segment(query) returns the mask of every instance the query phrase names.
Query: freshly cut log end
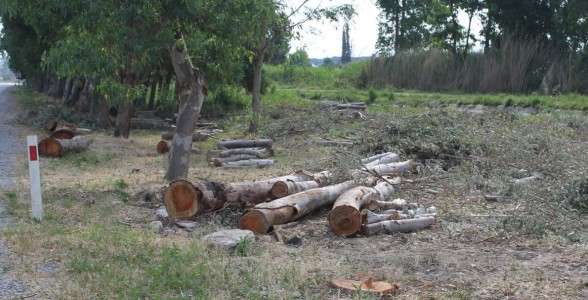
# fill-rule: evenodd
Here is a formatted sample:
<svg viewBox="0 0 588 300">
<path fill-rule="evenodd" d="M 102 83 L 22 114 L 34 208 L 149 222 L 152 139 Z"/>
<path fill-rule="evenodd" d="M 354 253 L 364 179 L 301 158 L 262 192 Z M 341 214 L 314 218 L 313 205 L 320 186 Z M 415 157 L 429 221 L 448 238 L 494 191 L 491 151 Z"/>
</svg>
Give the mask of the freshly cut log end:
<svg viewBox="0 0 588 300">
<path fill-rule="evenodd" d="M 39 151 L 41 155 L 49 157 L 56 157 L 60 156 L 62 149 L 62 147 L 60 143 L 57 139 L 51 138 L 44 138 L 39 144 Z"/>
<path fill-rule="evenodd" d="M 65 129 L 59 129 L 52 132 L 52 134 L 50 136 L 51 138 L 56 139 L 71 139 L 76 135 L 71 130 Z"/>
<path fill-rule="evenodd" d="M 156 147 L 158 155 L 159 154 L 163 154 L 169 152 L 170 148 L 169 141 L 168 141 L 163 140 L 158 142 Z"/>
<path fill-rule="evenodd" d="M 270 228 L 270 224 L 268 223 L 267 219 L 264 214 L 260 211 L 256 210 L 253 210 L 246 213 L 238 219 L 238 224 L 239 228 L 251 230 L 253 233 L 260 234 L 268 232 Z"/>
<path fill-rule="evenodd" d="M 164 194 L 164 204 L 170 216 L 179 219 L 185 219 L 194 216 L 198 210 L 198 199 L 202 197 L 202 193 L 195 188 L 189 181 L 183 180 L 178 180 L 170 183 Z"/>
<path fill-rule="evenodd" d="M 270 191 L 271 195 L 276 198 L 281 198 L 287 196 L 288 194 L 289 189 L 287 183 L 284 181 L 277 181 L 272 187 Z"/>
<path fill-rule="evenodd" d="M 330 227 L 335 234 L 339 236 L 350 236 L 360 231 L 361 227 L 361 214 L 356 208 L 348 206 L 338 206 L 333 209 L 329 215 L 329 219 Z"/>
</svg>

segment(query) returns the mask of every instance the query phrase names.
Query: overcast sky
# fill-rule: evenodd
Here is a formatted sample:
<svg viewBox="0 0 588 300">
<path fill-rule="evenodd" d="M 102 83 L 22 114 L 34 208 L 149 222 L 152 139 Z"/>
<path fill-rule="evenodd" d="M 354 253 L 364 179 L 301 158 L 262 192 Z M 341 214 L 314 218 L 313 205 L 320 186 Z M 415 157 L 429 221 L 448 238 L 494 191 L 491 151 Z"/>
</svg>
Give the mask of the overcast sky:
<svg viewBox="0 0 588 300">
<path fill-rule="evenodd" d="M 352 50 L 352 56 L 371 56 L 375 51 L 375 45 L 377 38 L 378 29 L 377 24 L 377 18 L 379 11 L 371 0 L 311 0 L 312 7 L 319 5 L 325 7 L 329 7 L 344 4 L 353 4 L 357 14 L 350 25 L 350 35 Z M 292 51 L 304 47 L 311 58 L 322 58 L 327 57 L 340 56 L 342 51 L 342 31 L 343 23 L 333 24 L 325 22 L 309 22 L 304 24 L 303 29 L 301 32 L 302 38 L 300 41 L 292 41 L 291 45 Z M 301 3 L 303 0 L 286 0 L 293 5 Z"/>
<path fill-rule="evenodd" d="M 374 0 L 309 0 L 311 7 L 315 7 L 319 5 L 323 7 L 329 7 L 344 4 L 353 4 L 357 14 L 350 25 L 350 35 L 353 57 L 366 56 L 370 56 L 375 53 L 375 46 L 378 34 L 378 20 L 379 10 L 374 3 Z M 325 22 L 309 22 L 304 24 L 301 33 L 301 40 L 291 42 L 291 52 L 295 51 L 299 48 L 305 48 L 308 53 L 310 58 L 323 58 L 328 57 L 341 56 L 342 48 L 342 23 L 336 24 L 332 24 Z M 472 33 L 477 34 L 481 28 L 480 19 L 474 19 L 472 26 Z M 461 12 L 458 16 L 460 22 L 465 28 L 467 25 L 467 14 Z M 293 6 L 302 3 L 304 0 L 287 0 L 285 1 Z"/>
</svg>

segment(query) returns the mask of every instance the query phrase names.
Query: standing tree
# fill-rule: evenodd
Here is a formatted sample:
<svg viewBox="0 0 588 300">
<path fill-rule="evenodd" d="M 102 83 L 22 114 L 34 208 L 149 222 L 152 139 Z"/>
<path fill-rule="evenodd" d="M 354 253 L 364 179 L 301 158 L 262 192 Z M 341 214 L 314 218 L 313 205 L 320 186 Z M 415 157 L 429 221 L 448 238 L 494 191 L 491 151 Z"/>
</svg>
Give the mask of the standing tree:
<svg viewBox="0 0 588 300">
<path fill-rule="evenodd" d="M 383 53 L 392 52 L 398 52 L 428 46 L 430 38 L 430 33 L 427 27 L 426 22 L 429 12 L 432 0 L 377 0 L 376 4 L 380 7 L 381 11 L 377 48 Z"/>
<path fill-rule="evenodd" d="M 341 64 L 345 64 L 351 62 L 351 47 L 349 35 L 349 27 L 348 22 L 345 22 L 345 23 L 343 27 L 342 40 L 342 49 L 341 60 Z"/>
</svg>

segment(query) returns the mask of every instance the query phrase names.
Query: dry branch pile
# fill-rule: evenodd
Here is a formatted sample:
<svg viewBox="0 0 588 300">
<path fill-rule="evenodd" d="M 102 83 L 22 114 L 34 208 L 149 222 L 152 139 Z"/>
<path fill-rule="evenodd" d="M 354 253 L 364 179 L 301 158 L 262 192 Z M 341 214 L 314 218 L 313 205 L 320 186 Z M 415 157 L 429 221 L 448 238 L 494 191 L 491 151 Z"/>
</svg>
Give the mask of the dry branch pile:
<svg viewBox="0 0 588 300">
<path fill-rule="evenodd" d="M 88 139 L 82 134 L 91 133 L 90 129 L 81 128 L 73 124 L 63 121 L 51 122 L 45 126 L 45 130 L 50 133 L 50 137 L 42 139 L 39 143 L 39 151 L 41 155 L 49 157 L 58 157 L 69 152 L 80 152 L 88 148 Z"/>
<path fill-rule="evenodd" d="M 260 139 L 256 140 L 224 140 L 218 143 L 218 150 L 208 150 L 207 159 L 210 165 L 216 167 L 230 168 L 251 167 L 257 167 L 261 168 L 270 166 L 274 164 L 275 160 L 269 159 L 274 153 L 272 147 L 272 139 Z"/>
</svg>

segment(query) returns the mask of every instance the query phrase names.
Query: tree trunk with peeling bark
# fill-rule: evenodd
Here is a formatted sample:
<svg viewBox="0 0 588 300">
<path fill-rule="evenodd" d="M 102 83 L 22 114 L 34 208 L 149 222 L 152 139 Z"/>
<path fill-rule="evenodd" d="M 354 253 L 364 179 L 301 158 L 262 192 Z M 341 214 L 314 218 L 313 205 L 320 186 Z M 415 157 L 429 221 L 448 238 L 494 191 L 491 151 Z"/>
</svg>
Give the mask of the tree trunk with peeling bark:
<svg viewBox="0 0 588 300">
<path fill-rule="evenodd" d="M 170 54 L 176 77 L 180 101 L 179 114 L 176 123 L 176 130 L 173 138 L 170 152 L 169 163 L 165 178 L 169 181 L 187 177 L 189 168 L 193 131 L 202 107 L 206 94 L 204 83 L 204 76 L 196 71 L 190 59 L 184 38 L 181 34 L 176 34 L 175 39 L 169 47 Z"/>
<path fill-rule="evenodd" d="M 247 229 L 259 234 L 267 232 L 272 226 L 292 222 L 323 206 L 333 204 L 338 197 L 347 190 L 362 184 L 371 185 L 375 179 L 363 180 L 352 180 L 337 184 L 320 188 L 309 190 L 281 198 L 270 202 L 258 204 L 254 208 L 250 209 L 242 216 L 238 219 L 238 226 L 242 229 Z"/>
<path fill-rule="evenodd" d="M 379 205 L 378 201 L 387 200 L 395 190 L 392 184 L 400 184 L 400 177 L 395 177 L 388 180 L 389 182 L 383 181 L 379 183 L 374 187 L 356 187 L 342 194 L 336 201 L 331 212 L 328 216 L 328 220 L 332 231 L 337 235 L 342 236 L 350 236 L 360 231 L 362 222 L 361 210 L 366 209 L 376 209 Z"/>
<path fill-rule="evenodd" d="M 362 232 L 365 236 L 369 236 L 374 235 L 380 233 L 389 233 L 402 232 L 404 233 L 417 231 L 431 226 L 436 223 L 436 218 L 433 216 L 428 216 L 428 217 L 400 220 L 392 220 L 379 222 L 362 226 Z"/>
</svg>

